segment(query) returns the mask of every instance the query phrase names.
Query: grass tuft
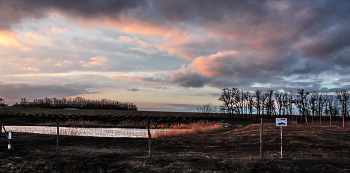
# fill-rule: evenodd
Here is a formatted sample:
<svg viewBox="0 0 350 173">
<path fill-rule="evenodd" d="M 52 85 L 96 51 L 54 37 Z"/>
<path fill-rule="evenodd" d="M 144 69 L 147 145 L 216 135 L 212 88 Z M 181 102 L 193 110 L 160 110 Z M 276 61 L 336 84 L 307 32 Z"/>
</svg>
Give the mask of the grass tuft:
<svg viewBox="0 0 350 173">
<path fill-rule="evenodd" d="M 179 130 L 174 130 L 168 131 L 164 133 L 159 133 L 155 135 L 155 138 L 165 137 L 169 137 L 180 136 L 188 134 L 193 134 L 205 132 L 215 130 L 221 129 L 223 127 L 221 122 L 214 122 L 204 121 L 201 121 L 197 122 L 189 124 L 178 124 L 170 126 L 171 129 L 177 129 Z"/>
</svg>

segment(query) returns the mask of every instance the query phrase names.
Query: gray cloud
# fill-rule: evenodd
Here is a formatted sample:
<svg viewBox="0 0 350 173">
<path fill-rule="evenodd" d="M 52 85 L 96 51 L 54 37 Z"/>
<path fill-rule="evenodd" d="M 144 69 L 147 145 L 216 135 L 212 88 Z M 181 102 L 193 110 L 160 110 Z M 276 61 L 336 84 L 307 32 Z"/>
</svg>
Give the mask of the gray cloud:
<svg viewBox="0 0 350 173">
<path fill-rule="evenodd" d="M 327 74 L 348 75 L 350 71 L 350 61 L 348 57 L 350 50 L 350 34 L 348 16 L 350 16 L 350 2 L 345 0 L 335 2 L 328 0 L 320 2 L 315 0 L 299 1 L 265 1 L 203 0 L 195 0 L 191 1 L 183 0 L 166 1 L 162 0 L 134 1 L 97 1 L 93 0 L 61 1 L 49 0 L 44 2 L 39 0 L 27 1 L 14 0 L 10 1 L 0 1 L 0 29 L 11 29 L 13 25 L 29 18 L 42 18 L 52 12 L 56 12 L 73 19 L 111 19 L 118 20 L 122 17 L 129 19 L 137 18 L 141 21 L 151 23 L 157 26 L 166 26 L 183 30 L 182 38 L 189 39 L 183 42 L 169 39 L 157 47 L 155 46 L 148 48 L 154 53 L 148 53 L 139 49 L 127 49 L 134 43 L 125 43 L 118 45 L 116 40 L 86 39 L 78 36 L 74 38 L 84 41 L 84 44 L 76 44 L 77 47 L 86 49 L 74 61 L 88 60 L 100 51 L 108 52 L 106 56 L 112 60 L 104 70 L 97 67 L 84 68 L 75 63 L 64 67 L 47 67 L 43 70 L 50 72 L 67 71 L 73 68 L 79 71 L 89 70 L 102 71 L 127 71 L 131 69 L 135 71 L 172 71 L 169 75 L 167 81 L 185 87 L 195 87 L 199 88 L 207 85 L 215 87 L 230 86 L 242 86 L 242 88 L 253 88 L 254 84 L 274 84 L 270 87 L 288 90 L 303 87 L 311 89 L 329 91 L 334 89 L 322 87 L 323 80 L 313 82 L 312 77 Z M 66 53 L 58 53 L 62 49 L 47 49 L 47 52 L 55 52 L 54 58 L 65 57 L 76 50 L 65 50 Z M 237 54 L 212 58 L 210 56 L 231 50 L 238 52 Z M 283 77 L 290 77 L 295 76 L 296 81 L 286 81 Z M 188 67 L 178 70 L 180 64 L 187 63 Z M 109 31 L 105 31 L 101 34 L 109 35 Z M 115 37 L 119 36 L 116 32 L 112 32 Z M 174 49 L 173 53 L 169 51 L 169 47 Z M 303 79 L 311 82 L 299 82 Z M 339 85 L 344 82 L 332 82 Z M 208 37 L 201 41 L 200 37 Z M 190 37 L 194 34 L 198 37 Z M 155 80 L 150 78 L 149 82 Z"/>
<path fill-rule="evenodd" d="M 28 18 L 41 18 L 45 16 L 50 12 L 58 11 L 65 14 L 75 17 L 93 18 L 110 17 L 118 17 L 119 14 L 129 9 L 135 8 L 140 4 L 146 3 L 142 1 L 132 0 L 125 1 L 121 0 L 115 0 L 111 1 L 105 0 L 100 1 L 88 0 L 78 0 L 74 1 L 64 0 L 57 1 L 53 0 L 47 0 L 44 2 L 40 0 L 25 1 L 21 0 L 15 0 L 11 1 L 1 0 L 0 3 L 0 28 L 8 29 L 13 24 L 20 22 L 21 19 Z"/>
<path fill-rule="evenodd" d="M 139 91 L 139 89 L 137 88 L 131 88 L 127 89 L 127 91 Z"/>
<path fill-rule="evenodd" d="M 73 96 L 85 94 L 92 94 L 97 92 L 90 91 L 91 86 L 87 85 L 76 84 L 56 85 L 33 85 L 22 83 L 18 83 L 16 84 L 0 84 L 0 89 L 1 97 L 6 98 L 7 102 L 10 102 L 19 101 L 19 99 L 25 97 L 31 100 L 34 99 L 39 98 L 50 97 L 48 98 L 56 97 L 56 98 Z"/>
<path fill-rule="evenodd" d="M 191 87 L 198 88 L 203 87 L 206 83 L 210 81 L 210 79 L 201 75 L 197 73 L 192 71 L 180 70 L 175 72 L 174 72 L 169 75 L 169 82 L 176 83 L 183 87 L 187 87 L 185 88 Z"/>
</svg>

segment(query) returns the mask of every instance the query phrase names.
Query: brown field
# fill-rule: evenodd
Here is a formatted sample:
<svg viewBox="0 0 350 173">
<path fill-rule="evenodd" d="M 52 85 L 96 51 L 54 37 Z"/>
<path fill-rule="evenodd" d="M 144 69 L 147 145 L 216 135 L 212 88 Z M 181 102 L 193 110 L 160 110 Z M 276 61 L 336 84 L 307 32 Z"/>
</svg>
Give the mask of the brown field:
<svg viewBox="0 0 350 173">
<path fill-rule="evenodd" d="M 122 138 L 104 138 L 69 136 L 59 136 L 59 152 L 56 154 L 56 136 L 25 133 L 14 133 L 12 141 L 15 151 L 7 150 L 7 142 L 3 136 L 0 140 L 0 172 L 338 172 L 350 172 L 350 132 L 349 128 L 343 129 L 338 126 L 308 126 L 293 124 L 283 128 L 283 159 L 280 158 L 280 128 L 271 123 L 264 123 L 263 150 L 263 159 L 260 159 L 259 146 L 259 133 L 260 125 L 256 121 L 222 118 L 216 118 L 212 121 L 222 120 L 226 126 L 218 130 L 205 131 L 168 137 L 161 137 L 152 139 L 152 159 L 148 154 L 148 139 Z M 21 113 L 5 113 L 0 110 L 0 118 L 4 120 L 4 124 L 21 125 L 31 125 L 61 118 L 60 120 L 87 118 L 81 113 L 76 115 L 68 114 L 57 118 L 52 112 L 47 115 L 29 115 Z M 200 119 L 212 119 L 205 117 L 186 116 L 177 114 L 180 118 L 173 116 L 166 116 L 165 112 L 163 116 L 152 120 L 161 122 L 176 121 L 181 122 L 182 120 L 187 122 L 196 121 Z M 107 118 L 101 114 L 89 117 L 93 120 L 117 124 L 113 119 Z M 114 116 L 133 119 L 131 115 L 110 115 Z M 150 112 L 147 117 L 152 117 Z"/>
</svg>

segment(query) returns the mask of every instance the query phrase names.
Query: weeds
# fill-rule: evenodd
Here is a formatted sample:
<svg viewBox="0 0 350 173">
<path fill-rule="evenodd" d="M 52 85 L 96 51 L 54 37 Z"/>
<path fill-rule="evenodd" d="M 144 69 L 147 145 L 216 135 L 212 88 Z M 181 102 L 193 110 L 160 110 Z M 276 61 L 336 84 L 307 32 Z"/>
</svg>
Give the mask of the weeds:
<svg viewBox="0 0 350 173">
<path fill-rule="evenodd" d="M 117 127 L 120 128 L 147 128 L 147 121 L 145 120 L 140 121 L 130 120 L 124 120 L 126 121 L 122 121 L 118 123 Z"/>
<path fill-rule="evenodd" d="M 61 121 L 59 122 L 59 126 L 68 127 L 116 127 L 113 124 L 99 121 L 94 121 L 79 119 L 77 120 L 69 119 L 66 121 Z M 48 121 L 44 123 L 40 123 L 37 125 L 50 126 L 57 126 L 57 122 L 49 121 Z"/>
<path fill-rule="evenodd" d="M 158 133 L 154 136 L 157 138 L 162 137 L 179 136 L 187 134 L 192 134 L 210 131 L 220 129 L 222 128 L 222 122 L 214 122 L 204 121 L 201 121 L 197 122 L 189 124 L 178 124 L 172 125 L 171 124 L 170 129 L 179 129 L 177 130 L 166 131 L 165 133 Z"/>
</svg>

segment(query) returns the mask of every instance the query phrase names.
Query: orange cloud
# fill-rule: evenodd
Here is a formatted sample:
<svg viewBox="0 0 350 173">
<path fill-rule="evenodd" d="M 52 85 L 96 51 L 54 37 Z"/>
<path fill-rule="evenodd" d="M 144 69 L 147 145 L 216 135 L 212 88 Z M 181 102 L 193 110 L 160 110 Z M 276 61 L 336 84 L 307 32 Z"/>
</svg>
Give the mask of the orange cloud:
<svg viewBox="0 0 350 173">
<path fill-rule="evenodd" d="M 29 71 L 38 71 L 40 70 L 35 68 L 29 67 L 23 67 L 22 70 Z"/>
<path fill-rule="evenodd" d="M 173 27 L 166 25 L 162 25 L 145 21 L 141 21 L 136 19 L 133 19 L 119 18 L 119 20 L 109 19 L 107 19 L 101 22 L 104 25 L 113 27 L 123 31 L 123 32 L 135 34 L 140 34 L 145 35 L 154 36 L 162 38 L 166 40 L 170 40 L 175 37 L 182 36 L 186 34 L 186 32 L 178 28 Z"/>
<path fill-rule="evenodd" d="M 0 45 L 10 46 L 19 48 L 23 51 L 28 51 L 31 49 L 29 48 L 28 48 L 19 43 L 16 38 L 14 33 L 10 31 L 8 31 L 0 30 Z"/>
<path fill-rule="evenodd" d="M 63 28 L 53 27 L 52 27 L 49 32 L 50 33 L 56 34 L 60 34 L 68 32 L 69 30 Z"/>
<path fill-rule="evenodd" d="M 189 35 L 183 36 L 179 36 L 175 38 L 169 43 L 164 44 L 156 46 L 159 50 L 167 51 L 170 54 L 174 54 L 182 58 L 190 59 L 191 60 L 196 58 L 199 56 L 203 55 L 203 52 L 216 47 L 216 45 L 212 43 L 212 41 L 210 37 L 204 37 L 201 35 L 191 34 Z"/>
<path fill-rule="evenodd" d="M 63 61 L 59 61 L 54 65 L 59 66 L 61 66 L 66 64 L 70 64 L 73 62 L 65 60 Z"/>
<path fill-rule="evenodd" d="M 227 68 L 227 66 L 231 63 L 230 58 L 238 53 L 237 51 L 227 51 L 225 52 L 219 52 L 213 55 L 212 55 L 205 57 L 203 56 L 199 57 L 192 62 L 189 67 L 195 69 L 202 75 L 208 77 L 213 77 L 222 75 L 222 70 Z"/>
<path fill-rule="evenodd" d="M 90 58 L 91 61 L 90 62 L 80 61 L 80 63 L 82 63 L 84 67 L 99 66 L 107 65 L 105 64 L 108 62 L 108 58 L 104 56 L 98 56 Z"/>
</svg>

